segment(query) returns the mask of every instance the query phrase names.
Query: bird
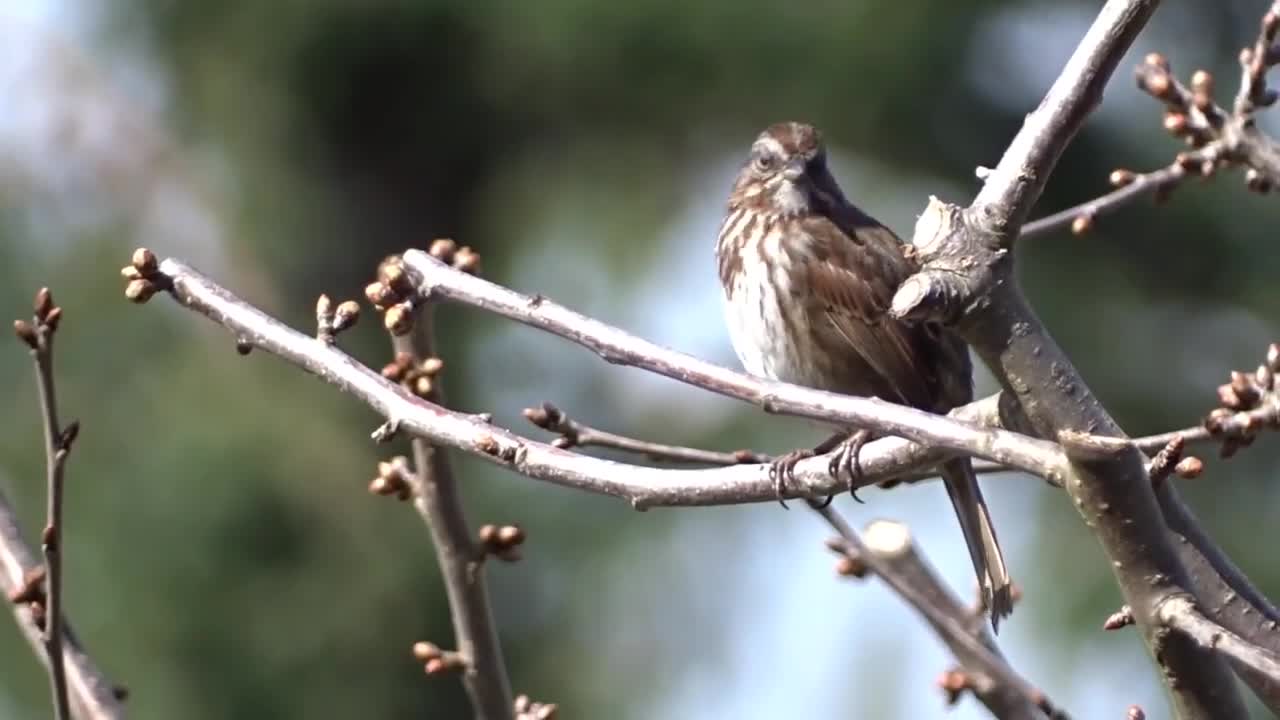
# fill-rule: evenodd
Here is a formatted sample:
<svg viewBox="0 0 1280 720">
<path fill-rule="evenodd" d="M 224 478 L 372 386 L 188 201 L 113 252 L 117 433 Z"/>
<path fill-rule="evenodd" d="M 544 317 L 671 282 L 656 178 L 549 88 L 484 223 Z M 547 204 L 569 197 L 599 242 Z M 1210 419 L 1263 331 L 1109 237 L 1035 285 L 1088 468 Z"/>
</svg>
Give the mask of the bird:
<svg viewBox="0 0 1280 720">
<path fill-rule="evenodd" d="M 868 396 L 942 414 L 973 399 L 972 366 L 966 342 L 951 330 L 936 322 L 907 323 L 888 314 L 894 291 L 914 270 L 903 243 L 894 232 L 848 201 L 829 169 L 823 137 L 815 127 L 798 121 L 772 124 L 757 136 L 732 186 L 715 248 L 727 327 L 735 352 L 748 374 L 848 395 Z M 1012 584 L 990 514 L 969 457 L 945 461 L 939 468 L 959 522 L 994 630 L 1012 610 Z M 816 448 L 791 451 L 775 460 L 770 469 L 780 499 L 799 459 L 836 450 L 829 468 L 833 476 L 848 471 L 852 490 L 859 448 L 873 435 L 866 430 L 844 429 Z"/>
</svg>

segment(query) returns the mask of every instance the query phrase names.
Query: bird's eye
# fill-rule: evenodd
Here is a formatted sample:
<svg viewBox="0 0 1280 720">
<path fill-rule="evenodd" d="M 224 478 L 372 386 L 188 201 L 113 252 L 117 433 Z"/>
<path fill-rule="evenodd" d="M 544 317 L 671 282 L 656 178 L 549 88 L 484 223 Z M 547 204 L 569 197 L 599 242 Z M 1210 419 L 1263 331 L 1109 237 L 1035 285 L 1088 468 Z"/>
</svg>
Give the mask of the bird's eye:
<svg viewBox="0 0 1280 720">
<path fill-rule="evenodd" d="M 774 156 L 766 153 L 762 153 L 755 156 L 753 160 L 753 168 L 759 172 L 767 172 L 775 166 L 776 160 Z"/>
</svg>

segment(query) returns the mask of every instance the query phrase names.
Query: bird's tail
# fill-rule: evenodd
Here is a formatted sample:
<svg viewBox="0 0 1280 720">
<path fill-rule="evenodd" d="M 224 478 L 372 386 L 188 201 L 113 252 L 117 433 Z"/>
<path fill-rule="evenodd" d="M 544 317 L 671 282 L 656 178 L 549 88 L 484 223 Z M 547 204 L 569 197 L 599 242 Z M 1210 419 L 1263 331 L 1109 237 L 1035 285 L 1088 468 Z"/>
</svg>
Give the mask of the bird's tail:
<svg viewBox="0 0 1280 720">
<path fill-rule="evenodd" d="M 990 614 L 993 630 L 998 630 L 998 622 L 1012 612 L 1012 584 L 987 506 L 983 498 L 969 458 L 960 458 L 946 462 L 942 467 L 942 475 L 961 527 L 982 591 L 984 605 Z"/>
</svg>

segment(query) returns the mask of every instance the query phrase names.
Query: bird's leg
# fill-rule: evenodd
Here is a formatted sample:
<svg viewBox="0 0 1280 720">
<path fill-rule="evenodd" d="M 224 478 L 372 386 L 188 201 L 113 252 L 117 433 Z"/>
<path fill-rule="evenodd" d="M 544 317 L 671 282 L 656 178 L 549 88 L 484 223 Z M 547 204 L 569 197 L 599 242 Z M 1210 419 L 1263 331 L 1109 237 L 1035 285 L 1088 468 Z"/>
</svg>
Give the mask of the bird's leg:
<svg viewBox="0 0 1280 720">
<path fill-rule="evenodd" d="M 784 498 L 787 483 L 795 481 L 794 468 L 799 461 L 829 452 L 845 443 L 850 438 L 846 432 L 840 432 L 827 439 L 812 449 L 796 449 L 774 459 L 770 464 L 769 475 L 774 484 L 775 494 L 779 502 L 784 508 L 788 508 Z M 806 499 L 810 506 L 820 509 L 829 505 L 834 496 L 829 496 L 824 500 L 820 502 Z M 832 471 L 833 478 L 839 476 Z"/>
<path fill-rule="evenodd" d="M 868 430 L 858 430 L 847 436 L 837 436 L 841 438 L 837 445 L 837 449 L 828 466 L 829 473 L 835 478 L 839 478 L 842 472 L 847 473 L 849 478 L 848 485 L 851 496 L 860 503 L 864 502 L 856 495 L 857 485 L 857 479 L 861 476 L 862 472 L 859 456 L 861 449 L 871 438 L 872 433 Z"/>
</svg>

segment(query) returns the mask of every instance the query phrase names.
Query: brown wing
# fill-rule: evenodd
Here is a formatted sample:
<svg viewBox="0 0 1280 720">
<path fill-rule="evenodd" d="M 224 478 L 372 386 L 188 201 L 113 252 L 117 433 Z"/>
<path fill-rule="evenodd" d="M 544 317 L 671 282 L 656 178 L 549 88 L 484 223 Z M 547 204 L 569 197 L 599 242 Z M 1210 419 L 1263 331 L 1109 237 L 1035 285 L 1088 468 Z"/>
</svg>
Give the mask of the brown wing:
<svg viewBox="0 0 1280 720">
<path fill-rule="evenodd" d="M 932 406 L 929 389 L 910 328 L 889 319 L 886 312 L 897 284 L 906 276 L 906 263 L 895 236 L 885 228 L 860 227 L 857 234 L 848 233 L 824 215 L 812 215 L 803 220 L 803 235 L 812 242 L 806 266 L 808 287 L 831 328 L 879 377 L 862 380 L 853 386 L 863 385 L 884 399 L 917 406 Z"/>
<path fill-rule="evenodd" d="M 864 382 L 875 396 L 929 410 L 944 410 L 971 399 L 970 367 L 964 343 L 934 325 L 910 325 L 893 319 L 886 314 L 897 286 L 913 271 L 903 253 L 903 244 L 892 231 L 847 204 L 828 215 L 813 215 L 803 220 L 805 233 L 812 241 L 807 284 L 832 330 L 878 375 L 877 382 Z"/>
</svg>

